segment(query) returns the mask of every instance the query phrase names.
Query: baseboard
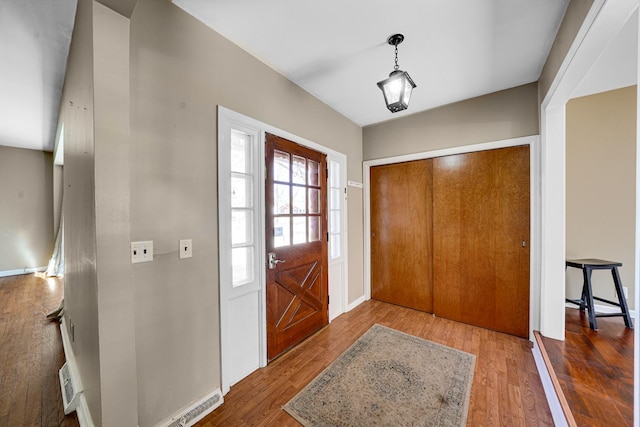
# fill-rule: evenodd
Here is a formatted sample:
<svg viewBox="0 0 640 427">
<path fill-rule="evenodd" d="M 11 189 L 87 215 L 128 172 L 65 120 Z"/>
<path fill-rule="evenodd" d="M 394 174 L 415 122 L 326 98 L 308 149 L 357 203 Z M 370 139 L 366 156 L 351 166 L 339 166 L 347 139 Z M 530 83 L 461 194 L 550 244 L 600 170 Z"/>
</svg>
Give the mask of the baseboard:
<svg viewBox="0 0 640 427">
<path fill-rule="evenodd" d="M 552 369 L 550 361 L 541 342 L 541 337 L 539 331 L 534 331 L 534 338 L 532 351 L 537 370 L 539 374 L 554 423 L 555 427 L 575 427 L 576 423 L 566 401 L 559 384 Z"/>
<path fill-rule="evenodd" d="M 348 312 L 352 310 L 361 304 L 366 301 L 366 297 L 363 295 L 351 303 L 349 304 L 347 304 L 346 311 L 344 312 Z"/>
<path fill-rule="evenodd" d="M 183 408 L 164 420 L 157 424 L 156 427 L 188 427 L 192 426 L 207 415 L 212 412 L 224 402 L 221 390 L 217 388 L 200 399 Z"/>
<path fill-rule="evenodd" d="M 5 277 L 26 274 L 38 272 L 42 272 L 47 270 L 46 266 L 43 267 L 38 267 L 28 268 L 26 267 L 21 269 L 11 270 L 0 271 L 0 277 Z"/>
<path fill-rule="evenodd" d="M 79 390 L 78 404 L 76 408 L 76 412 L 80 426 L 81 427 L 94 427 L 90 412 L 87 405 L 86 398 L 83 392 L 83 388 L 80 375 L 78 370 L 77 365 L 66 327 L 66 322 L 63 316 L 60 327 L 66 362 L 69 367 L 70 373 Z"/>
<path fill-rule="evenodd" d="M 604 314 L 613 313 L 620 313 L 620 308 L 615 306 L 604 305 L 598 304 L 594 304 L 594 306 L 596 313 L 606 313 Z M 577 308 L 579 305 L 569 302 L 565 302 L 565 306 L 569 308 Z M 630 309 L 629 312 L 632 318 L 636 318 L 636 311 Z"/>
</svg>

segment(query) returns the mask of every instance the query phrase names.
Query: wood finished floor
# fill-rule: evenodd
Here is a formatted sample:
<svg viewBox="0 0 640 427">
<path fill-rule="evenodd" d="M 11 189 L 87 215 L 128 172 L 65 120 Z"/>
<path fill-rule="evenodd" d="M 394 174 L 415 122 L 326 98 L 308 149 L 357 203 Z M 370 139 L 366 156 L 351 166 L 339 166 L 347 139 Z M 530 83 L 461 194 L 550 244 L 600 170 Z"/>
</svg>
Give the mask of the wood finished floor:
<svg viewBox="0 0 640 427">
<path fill-rule="evenodd" d="M 199 427 L 228 426 L 295 426 L 300 425 L 280 408 L 343 352 L 373 324 L 377 323 L 477 355 L 467 426 L 553 426 L 552 419 L 531 351 L 531 344 L 527 340 L 452 321 L 434 317 L 429 314 L 377 301 L 370 300 L 334 320 L 331 324 L 263 369 L 259 369 L 234 386 L 225 397 L 225 403 L 198 423 Z"/>
<path fill-rule="evenodd" d="M 634 343 L 633 330 L 626 328 L 622 318 L 597 318 L 598 332 L 591 330 L 586 313 L 572 308 L 566 308 L 565 342 L 543 337 L 543 343 L 568 404 L 578 426 L 633 426 L 633 405 Z"/>
<path fill-rule="evenodd" d="M 58 306 L 62 297 L 63 289 L 62 281 L 55 279 L 44 279 L 31 274 L 0 278 L 0 427 L 33 426 L 56 426 L 75 427 L 79 425 L 75 413 L 65 417 L 63 407 L 58 375 L 59 370 L 64 363 L 64 356 L 59 323 L 46 320 L 46 314 Z"/>
</svg>

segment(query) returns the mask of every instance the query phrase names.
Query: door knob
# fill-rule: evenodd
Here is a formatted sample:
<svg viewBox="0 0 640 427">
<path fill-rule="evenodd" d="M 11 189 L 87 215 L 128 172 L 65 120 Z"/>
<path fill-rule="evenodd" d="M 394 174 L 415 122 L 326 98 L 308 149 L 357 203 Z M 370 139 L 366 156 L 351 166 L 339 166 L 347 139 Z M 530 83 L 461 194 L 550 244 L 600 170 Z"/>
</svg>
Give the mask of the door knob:
<svg viewBox="0 0 640 427">
<path fill-rule="evenodd" d="M 283 263 L 287 261 L 285 260 L 276 259 L 276 254 L 272 252 L 270 252 L 269 254 L 268 252 L 268 257 L 269 269 L 275 269 L 278 263 Z"/>
</svg>

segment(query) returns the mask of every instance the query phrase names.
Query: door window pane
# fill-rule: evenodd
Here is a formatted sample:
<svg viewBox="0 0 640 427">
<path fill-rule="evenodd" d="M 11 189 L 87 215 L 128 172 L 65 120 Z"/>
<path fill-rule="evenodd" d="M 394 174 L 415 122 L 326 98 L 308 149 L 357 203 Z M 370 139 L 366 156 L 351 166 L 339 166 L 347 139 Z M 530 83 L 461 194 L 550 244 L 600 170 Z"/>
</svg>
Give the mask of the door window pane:
<svg viewBox="0 0 640 427">
<path fill-rule="evenodd" d="M 293 155 L 292 178 L 293 183 L 300 184 L 306 184 L 306 159 L 297 155 Z"/>
<path fill-rule="evenodd" d="M 332 259 L 339 258 L 341 255 L 341 241 L 340 236 L 339 234 L 335 234 L 330 236 L 330 258 Z"/>
<path fill-rule="evenodd" d="M 331 197 L 330 201 L 330 205 L 331 209 L 338 209 L 340 208 L 340 204 L 341 192 L 339 188 L 331 188 L 330 191 L 330 197 Z"/>
<path fill-rule="evenodd" d="M 309 226 L 309 242 L 317 241 L 321 241 L 321 236 L 320 217 L 316 216 L 308 216 Z"/>
<path fill-rule="evenodd" d="M 293 217 L 293 244 L 305 243 L 307 242 L 306 235 L 306 217 Z"/>
<path fill-rule="evenodd" d="M 274 161 L 273 165 L 274 169 L 274 180 L 284 182 L 290 182 L 290 158 L 288 153 L 277 150 L 274 150 Z"/>
<path fill-rule="evenodd" d="M 330 185 L 333 187 L 340 187 L 340 164 L 334 161 L 330 161 Z"/>
<path fill-rule="evenodd" d="M 235 245 L 250 244 L 252 237 L 253 212 L 245 210 L 234 210 L 232 212 L 232 228 L 231 232 L 232 240 L 232 244 Z"/>
<path fill-rule="evenodd" d="M 231 172 L 247 173 L 251 173 L 251 150 L 252 146 L 251 141 L 251 136 L 239 131 L 233 130 L 231 132 Z"/>
<path fill-rule="evenodd" d="M 251 247 L 232 248 L 232 278 L 233 286 L 236 287 L 248 282 L 251 282 L 253 278 L 253 248 Z"/>
<path fill-rule="evenodd" d="M 306 213 L 306 194 L 305 187 L 292 186 L 293 202 L 293 214 L 302 214 Z"/>
<path fill-rule="evenodd" d="M 309 205 L 308 212 L 311 214 L 316 214 L 320 213 L 320 190 L 318 189 L 314 189 L 310 188 L 308 191 L 309 197 Z"/>
<path fill-rule="evenodd" d="M 279 247 L 286 246 L 290 245 L 290 217 L 274 217 L 274 247 Z"/>
<path fill-rule="evenodd" d="M 251 176 L 233 175 L 231 178 L 231 203 L 232 207 L 236 207 L 245 208 L 251 207 L 252 197 Z"/>
<path fill-rule="evenodd" d="M 335 211 L 331 211 L 330 226 L 330 231 L 332 234 L 336 233 L 340 233 L 340 211 L 334 210 Z"/>
<path fill-rule="evenodd" d="M 319 186 L 319 163 L 315 162 L 316 161 L 309 160 L 308 169 L 308 185 L 317 186 Z"/>
<path fill-rule="evenodd" d="M 274 201 L 273 214 L 289 214 L 290 210 L 289 185 L 278 184 L 274 184 L 273 197 Z"/>
</svg>

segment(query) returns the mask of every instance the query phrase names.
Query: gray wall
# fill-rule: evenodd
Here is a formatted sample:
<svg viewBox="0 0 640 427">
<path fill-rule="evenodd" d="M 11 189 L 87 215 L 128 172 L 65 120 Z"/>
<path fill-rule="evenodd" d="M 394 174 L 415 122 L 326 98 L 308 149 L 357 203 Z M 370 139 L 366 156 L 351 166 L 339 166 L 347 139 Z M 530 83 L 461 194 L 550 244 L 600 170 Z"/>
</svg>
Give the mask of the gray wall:
<svg viewBox="0 0 640 427">
<path fill-rule="evenodd" d="M 530 84 L 463 101 L 408 116 L 395 120 L 365 127 L 363 131 L 363 159 L 369 160 L 401 155 L 507 139 L 539 134 L 538 117 L 537 84 Z"/>
<path fill-rule="evenodd" d="M 169 2 L 150 0 L 138 0 L 131 21 L 131 240 L 154 240 L 155 257 L 153 263 L 134 265 L 139 416 L 140 426 L 152 425 L 220 385 L 219 306 L 218 296 L 217 185 L 217 106 L 221 105 L 348 155 L 348 179 L 362 181 L 361 129 L 273 70 Z M 349 280 L 351 300 L 363 295 L 362 274 L 361 190 L 350 189 L 349 206 Z M 193 238 L 193 259 L 178 259 L 178 240 Z"/>
<path fill-rule="evenodd" d="M 61 118 L 65 126 L 64 200 L 67 273 L 65 283 L 67 323 L 75 326 L 74 348 L 93 421 L 98 425 L 153 425 L 220 386 L 220 367 L 217 234 L 217 142 L 216 113 L 219 104 L 348 155 L 348 180 L 362 181 L 362 129 L 169 2 L 149 0 L 138 1 L 130 20 L 90 0 L 80 0 L 65 86 Z M 359 189 L 349 188 L 349 267 L 350 302 L 362 295 L 362 195 Z M 130 265 L 129 241 L 154 240 L 154 262 Z M 193 238 L 194 257 L 187 260 L 178 260 L 178 239 Z M 231 84 L 237 78 L 247 86 Z"/>
<path fill-rule="evenodd" d="M 51 256 L 54 242 L 53 217 L 53 158 L 51 153 L 47 152 L 0 146 L 0 272 L 31 268 L 46 267 Z"/>
<path fill-rule="evenodd" d="M 101 388 L 99 343 L 95 203 L 95 160 L 93 74 L 93 2 L 89 0 L 80 0 L 78 4 L 75 25 L 71 44 L 61 105 L 60 120 L 64 123 L 65 143 L 63 178 L 64 183 L 65 257 L 65 320 L 68 330 L 74 325 L 74 338 L 71 343 L 76 359 L 89 409 L 96 425 L 101 426 Z"/>
</svg>

